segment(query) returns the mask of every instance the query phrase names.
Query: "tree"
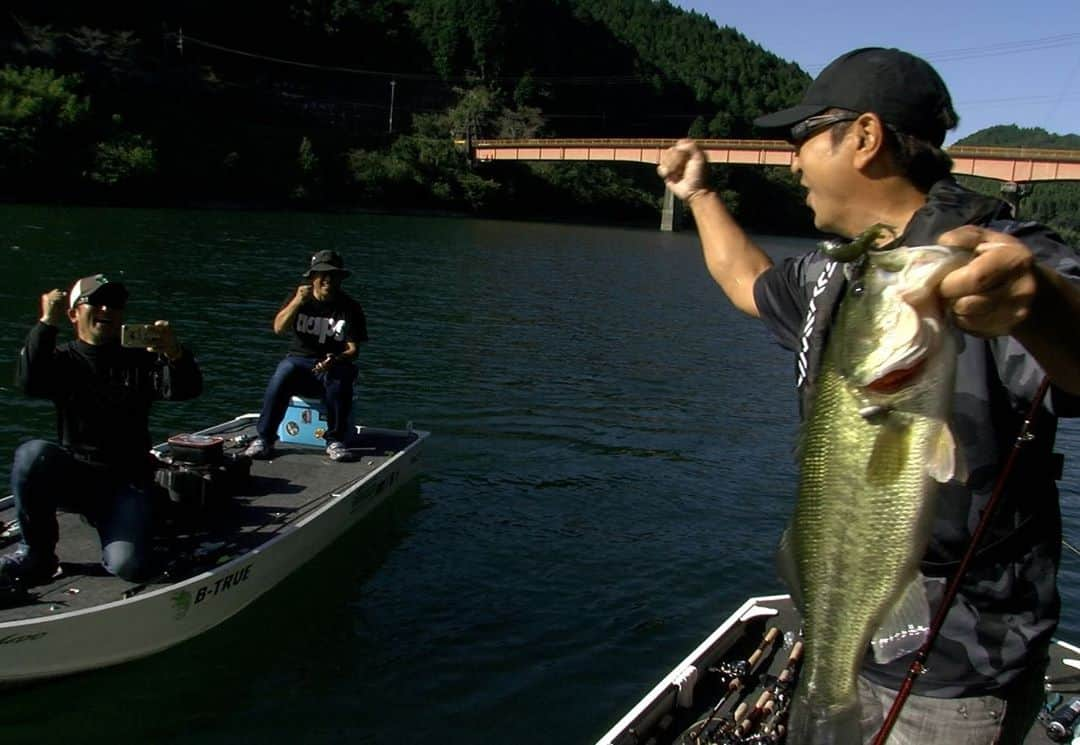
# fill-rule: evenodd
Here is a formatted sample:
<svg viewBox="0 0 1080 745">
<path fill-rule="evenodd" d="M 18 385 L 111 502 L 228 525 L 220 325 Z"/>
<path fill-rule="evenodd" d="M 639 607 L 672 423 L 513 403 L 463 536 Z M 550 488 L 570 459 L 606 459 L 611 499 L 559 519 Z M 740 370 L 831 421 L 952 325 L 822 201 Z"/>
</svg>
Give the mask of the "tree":
<svg viewBox="0 0 1080 745">
<path fill-rule="evenodd" d="M 455 139 L 471 140 L 479 137 L 490 136 L 491 123 L 495 118 L 500 108 L 492 91 L 483 85 L 475 85 L 469 89 L 455 88 L 454 92 L 459 96 L 458 102 L 448 110 L 447 115 L 450 135 Z"/>
<path fill-rule="evenodd" d="M 321 195 L 321 188 L 322 184 L 319 159 L 316 155 L 311 140 L 305 135 L 301 140 L 297 156 L 298 182 L 294 188 L 291 196 L 295 199 L 305 201 Z"/>
<path fill-rule="evenodd" d="M 527 106 L 521 106 L 516 109 L 510 109 L 504 108 L 495 123 L 495 135 L 500 138 L 514 138 L 525 139 L 538 137 L 545 124 L 541 109 Z"/>
<path fill-rule="evenodd" d="M 99 143 L 95 146 L 93 166 L 87 175 L 93 181 L 109 187 L 128 186 L 149 182 L 156 173 L 157 167 L 156 152 L 153 143 L 141 134 L 125 133 L 109 141 Z"/>
<path fill-rule="evenodd" d="M 81 79 L 75 75 L 59 75 L 53 70 L 38 68 L 17 68 L 8 66 L 0 70 L 0 172 L 9 183 L 21 185 L 35 191 L 52 180 L 62 180 L 81 171 L 80 139 L 76 133 L 86 121 L 90 111 L 90 100 L 77 92 Z"/>
</svg>

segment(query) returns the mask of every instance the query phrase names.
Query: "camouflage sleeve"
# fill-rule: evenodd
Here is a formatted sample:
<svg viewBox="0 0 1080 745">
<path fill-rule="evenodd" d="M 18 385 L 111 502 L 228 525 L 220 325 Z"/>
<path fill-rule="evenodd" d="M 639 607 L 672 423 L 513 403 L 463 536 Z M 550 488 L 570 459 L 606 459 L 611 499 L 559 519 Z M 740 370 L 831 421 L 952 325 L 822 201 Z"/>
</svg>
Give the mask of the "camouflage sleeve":
<svg viewBox="0 0 1080 745">
<path fill-rule="evenodd" d="M 1062 238 L 1045 226 L 1032 222 L 1006 222 L 989 225 L 994 229 L 1002 230 L 1019 238 L 1032 250 L 1040 264 L 1059 273 L 1080 287 L 1080 252 L 1066 244 Z M 991 345 L 1000 378 L 1016 402 L 1026 402 L 1032 399 L 1043 377 L 1043 371 L 1022 345 L 1012 338 L 995 339 Z M 1045 405 L 1050 412 L 1060 417 L 1080 417 L 1080 396 L 1072 395 L 1053 387 Z"/>
</svg>

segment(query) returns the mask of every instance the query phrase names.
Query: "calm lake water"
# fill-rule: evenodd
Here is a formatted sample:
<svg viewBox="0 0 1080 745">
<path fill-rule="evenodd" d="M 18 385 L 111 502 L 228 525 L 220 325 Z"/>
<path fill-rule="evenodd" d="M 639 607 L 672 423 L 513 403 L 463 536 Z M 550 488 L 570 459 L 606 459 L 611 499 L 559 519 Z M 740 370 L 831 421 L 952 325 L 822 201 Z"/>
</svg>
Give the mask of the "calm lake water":
<svg viewBox="0 0 1080 745">
<path fill-rule="evenodd" d="M 270 320 L 317 248 L 340 250 L 353 274 L 345 285 L 367 309 L 371 342 L 362 348 L 358 419 L 372 424 L 432 430 L 423 477 L 377 514 L 269 595 L 207 635 L 146 660 L 0 695 L 0 743 L 592 743 L 747 596 L 783 591 L 772 569 L 773 549 L 792 502 L 795 406 L 790 359 L 754 321 L 733 312 L 704 269 L 696 236 L 642 230 L 413 217 L 0 207 L 0 481 L 6 486 L 11 453 L 21 440 L 55 432 L 51 403 L 27 400 L 10 387 L 15 351 L 39 312 L 38 295 L 98 270 L 123 279 L 131 291 L 130 321 L 169 318 L 203 362 L 207 391 L 195 402 L 157 405 L 152 424 L 157 439 L 258 409 L 263 387 L 286 344 L 270 332 Z M 1069 453 L 1063 485 L 1067 534 L 1080 543 L 1080 427 L 1068 426 L 1058 447 Z M 1066 554 L 1061 579 L 1066 608 L 1062 635 L 1080 640 L 1080 560 Z M 775 256 L 808 248 L 808 241 L 764 240 Z"/>
</svg>

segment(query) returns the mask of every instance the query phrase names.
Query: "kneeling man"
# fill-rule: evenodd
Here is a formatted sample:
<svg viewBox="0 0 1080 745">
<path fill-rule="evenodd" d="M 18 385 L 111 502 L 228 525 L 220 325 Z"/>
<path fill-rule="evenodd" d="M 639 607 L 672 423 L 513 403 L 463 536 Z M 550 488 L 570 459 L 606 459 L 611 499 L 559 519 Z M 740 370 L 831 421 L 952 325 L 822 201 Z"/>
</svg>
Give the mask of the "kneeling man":
<svg viewBox="0 0 1080 745">
<path fill-rule="evenodd" d="M 150 553 L 154 460 L 150 453 L 149 414 L 153 401 L 192 399 L 202 391 L 202 376 L 193 354 L 180 345 L 167 321 L 156 321 L 148 348 L 122 347 L 121 330 L 128 293 L 124 286 L 99 274 L 77 280 L 68 294 L 56 288 L 41 295 L 41 318 L 30 331 L 17 360 L 16 383 L 28 395 L 52 400 L 57 412 L 59 444 L 39 439 L 26 441 L 16 450 L 10 475 L 22 539 L 17 550 L 0 558 L 0 586 L 27 587 L 48 582 L 57 572 L 58 508 L 83 514 L 98 531 L 102 547 L 102 564 L 112 574 L 134 581 L 145 575 Z M 77 338 L 57 347 L 58 330 L 69 321 Z"/>
</svg>

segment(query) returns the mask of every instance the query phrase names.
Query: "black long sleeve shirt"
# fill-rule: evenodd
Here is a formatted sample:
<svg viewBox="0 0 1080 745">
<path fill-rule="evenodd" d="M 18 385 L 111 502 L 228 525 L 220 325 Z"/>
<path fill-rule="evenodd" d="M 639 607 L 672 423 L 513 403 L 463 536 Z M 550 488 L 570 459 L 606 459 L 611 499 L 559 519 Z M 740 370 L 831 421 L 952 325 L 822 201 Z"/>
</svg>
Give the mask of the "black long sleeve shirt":
<svg viewBox="0 0 1080 745">
<path fill-rule="evenodd" d="M 181 357 L 174 362 L 143 349 L 126 348 L 117 344 L 93 345 L 77 340 L 56 346 L 58 328 L 39 321 L 30 331 L 17 359 L 16 384 L 29 396 L 52 399 L 56 407 L 59 442 L 81 458 L 108 467 L 119 474 L 144 475 L 150 446 L 149 415 L 151 404 L 157 400 L 184 400 L 196 397 L 202 390 L 201 372 L 190 350 L 184 349 Z"/>
</svg>

